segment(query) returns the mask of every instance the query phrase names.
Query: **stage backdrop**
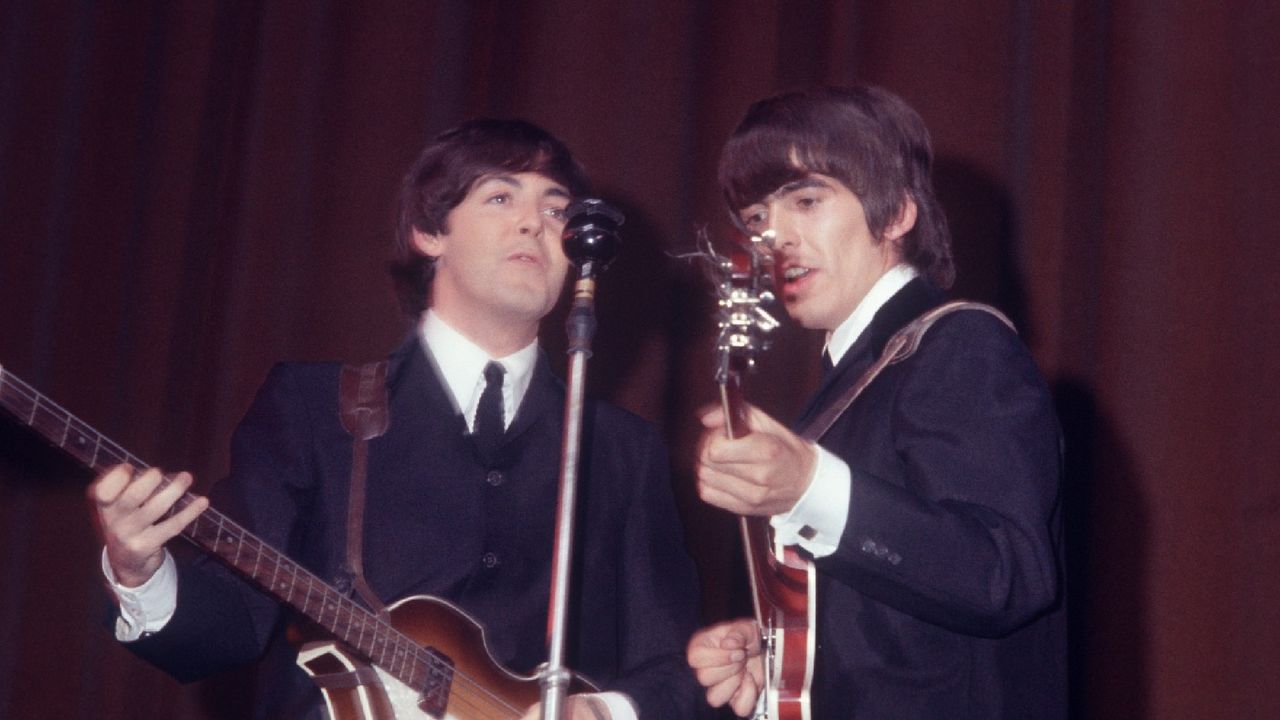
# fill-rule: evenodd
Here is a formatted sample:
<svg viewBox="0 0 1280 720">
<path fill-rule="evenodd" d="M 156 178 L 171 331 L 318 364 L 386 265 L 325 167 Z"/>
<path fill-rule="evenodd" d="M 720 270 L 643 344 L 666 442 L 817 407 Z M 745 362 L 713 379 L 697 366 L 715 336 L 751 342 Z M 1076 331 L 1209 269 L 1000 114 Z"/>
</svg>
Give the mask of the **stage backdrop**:
<svg viewBox="0 0 1280 720">
<path fill-rule="evenodd" d="M 1057 395 L 1066 432 L 1075 716 L 1094 718 L 1280 718 L 1280 498 L 1278 156 L 1280 6 L 1267 0 L 1209 3 L 1138 1 L 906 3 L 611 0 L 404 2 L 123 2 L 3 0 L 0 12 L 0 363 L 152 463 L 196 471 L 203 488 L 225 470 L 228 435 L 274 360 L 379 357 L 407 331 L 385 275 L 397 180 L 428 136 L 471 115 L 523 116 L 554 129 L 581 155 L 604 195 L 627 213 L 624 252 L 602 282 L 601 323 L 590 387 L 661 425 L 672 447 L 677 491 L 704 582 L 708 621 L 743 609 L 734 523 L 700 506 L 691 490 L 692 412 L 712 396 L 708 289 L 671 255 L 690 248 L 697 227 L 725 228 L 713 172 L 719 148 L 750 100 L 817 83 L 876 82 L 908 98 L 934 131 L 938 186 L 955 229 L 963 295 L 994 302 L 1015 317 Z M 183 687 L 133 658 L 110 640 L 83 489 L 90 477 L 9 420 L 0 422 L 0 718 L 233 718 L 245 715 L 250 689 L 241 673 Z M 817 339 L 787 327 L 750 390 L 764 408 L 786 417 L 815 382 Z M 555 319 L 546 344 L 560 357 L 564 337 Z"/>
</svg>

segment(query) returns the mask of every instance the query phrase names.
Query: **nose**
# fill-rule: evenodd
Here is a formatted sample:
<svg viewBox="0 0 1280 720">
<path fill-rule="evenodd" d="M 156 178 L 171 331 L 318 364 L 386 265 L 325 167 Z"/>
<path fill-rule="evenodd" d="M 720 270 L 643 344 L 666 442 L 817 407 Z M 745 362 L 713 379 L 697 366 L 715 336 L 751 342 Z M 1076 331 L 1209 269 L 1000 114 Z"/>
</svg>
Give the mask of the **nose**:
<svg viewBox="0 0 1280 720">
<path fill-rule="evenodd" d="M 767 229 L 761 232 L 761 236 L 769 247 L 776 251 L 781 251 L 794 248 L 798 245 L 798 234 L 793 230 L 788 230 L 771 217 Z"/>
<path fill-rule="evenodd" d="M 543 227 L 543 221 L 536 205 L 532 202 L 520 201 L 516 200 L 516 230 L 522 234 L 535 234 L 540 232 Z"/>
<path fill-rule="evenodd" d="M 777 232 L 771 227 L 764 230 L 758 235 L 765 246 L 767 248 L 771 251 L 776 251 L 779 247 Z"/>
<path fill-rule="evenodd" d="M 545 228 L 545 222 L 546 218 L 536 203 L 522 203 L 517 220 L 517 228 L 521 235 L 538 235 L 542 234 Z"/>
</svg>

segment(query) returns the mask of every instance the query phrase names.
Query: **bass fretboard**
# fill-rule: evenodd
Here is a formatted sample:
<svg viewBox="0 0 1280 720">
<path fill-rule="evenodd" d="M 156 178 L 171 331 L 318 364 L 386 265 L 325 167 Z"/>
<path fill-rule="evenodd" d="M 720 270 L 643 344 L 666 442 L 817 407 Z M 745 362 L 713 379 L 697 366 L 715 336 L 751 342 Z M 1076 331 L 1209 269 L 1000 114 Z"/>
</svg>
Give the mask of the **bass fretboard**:
<svg viewBox="0 0 1280 720">
<path fill-rule="evenodd" d="M 423 647 L 372 612 L 275 549 L 224 514 L 210 507 L 182 531 L 182 536 L 211 553 L 412 688 L 431 694 L 433 688 L 448 688 L 453 672 L 452 663 L 432 649 Z M 125 462 L 142 471 L 150 466 L 0 366 L 0 407 L 97 474 Z M 187 492 L 175 503 L 174 512 L 193 502 L 196 497 Z"/>
</svg>

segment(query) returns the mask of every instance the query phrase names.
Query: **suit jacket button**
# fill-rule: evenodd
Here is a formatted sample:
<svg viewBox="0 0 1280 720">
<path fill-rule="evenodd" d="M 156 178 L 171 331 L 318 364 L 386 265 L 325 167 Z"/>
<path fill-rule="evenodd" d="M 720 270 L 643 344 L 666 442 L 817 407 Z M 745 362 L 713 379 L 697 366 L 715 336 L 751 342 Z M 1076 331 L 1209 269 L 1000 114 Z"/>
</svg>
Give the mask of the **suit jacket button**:
<svg viewBox="0 0 1280 720">
<path fill-rule="evenodd" d="M 505 481 L 505 476 L 501 471 L 495 470 L 490 470 L 485 477 L 485 482 L 492 487 L 500 487 Z"/>
<path fill-rule="evenodd" d="M 499 564 L 499 559 L 496 553 L 488 552 L 482 556 L 481 561 L 484 567 L 491 569 L 495 567 Z"/>
</svg>

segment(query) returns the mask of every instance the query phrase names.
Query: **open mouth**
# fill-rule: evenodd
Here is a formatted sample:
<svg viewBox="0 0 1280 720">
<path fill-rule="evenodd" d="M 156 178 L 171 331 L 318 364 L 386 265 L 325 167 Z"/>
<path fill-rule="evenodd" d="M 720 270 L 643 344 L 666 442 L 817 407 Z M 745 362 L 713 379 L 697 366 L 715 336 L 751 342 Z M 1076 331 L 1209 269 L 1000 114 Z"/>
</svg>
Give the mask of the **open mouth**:
<svg viewBox="0 0 1280 720">
<path fill-rule="evenodd" d="M 791 266 L 784 269 L 783 278 L 786 283 L 790 283 L 797 282 L 813 272 L 812 268 L 797 266 Z"/>
</svg>

